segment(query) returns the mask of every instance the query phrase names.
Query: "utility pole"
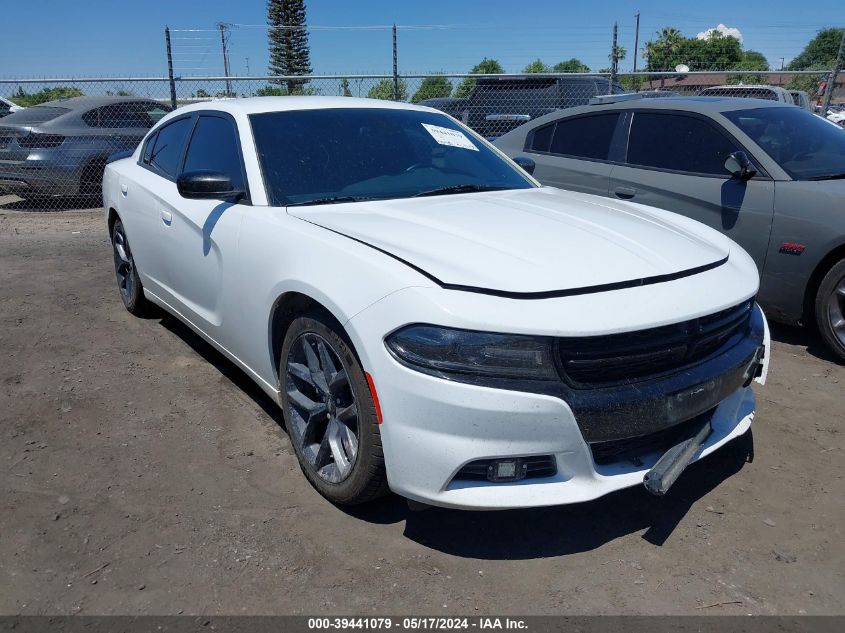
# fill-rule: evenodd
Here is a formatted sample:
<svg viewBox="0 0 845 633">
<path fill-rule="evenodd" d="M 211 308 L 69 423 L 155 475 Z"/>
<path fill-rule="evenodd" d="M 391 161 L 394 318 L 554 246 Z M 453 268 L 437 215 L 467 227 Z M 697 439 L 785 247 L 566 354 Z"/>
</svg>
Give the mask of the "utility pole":
<svg viewBox="0 0 845 633">
<path fill-rule="evenodd" d="M 224 68 L 224 75 L 226 79 L 226 96 L 228 97 L 232 96 L 231 83 L 229 79 L 230 75 L 228 53 L 226 35 L 227 24 L 220 22 L 217 25 L 220 32 L 222 49 Z"/>
<path fill-rule="evenodd" d="M 611 61 L 611 73 L 610 80 L 608 84 L 608 94 L 613 94 L 613 85 L 616 81 L 618 60 L 617 47 L 618 24 L 614 21 L 612 38 Z"/>
<path fill-rule="evenodd" d="M 633 72 L 636 73 L 637 71 L 638 42 L 639 37 L 640 17 L 640 12 L 638 11 L 635 15 L 636 20 L 635 33 L 634 55 L 633 62 Z M 638 90 L 639 88 L 639 78 L 635 73 L 634 78 L 634 84 Z"/>
<path fill-rule="evenodd" d="M 398 62 L 397 35 L 397 30 L 395 22 L 392 27 L 392 46 L 393 68 L 393 100 L 395 101 L 399 100 Z"/>
<path fill-rule="evenodd" d="M 249 57 L 245 57 L 246 67 L 246 71 L 248 77 L 250 74 Z"/>
<path fill-rule="evenodd" d="M 166 48 L 167 56 L 168 74 L 170 90 L 171 107 L 175 109 L 177 104 L 176 99 L 175 79 L 174 77 L 172 57 L 171 40 L 169 27 L 165 27 Z"/>
<path fill-rule="evenodd" d="M 838 74 L 842 64 L 843 56 L 843 52 L 845 52 L 845 29 L 843 29 L 843 33 L 838 52 L 834 68 L 826 87 L 821 113 L 822 117 L 826 118 L 832 95 Z"/>
</svg>

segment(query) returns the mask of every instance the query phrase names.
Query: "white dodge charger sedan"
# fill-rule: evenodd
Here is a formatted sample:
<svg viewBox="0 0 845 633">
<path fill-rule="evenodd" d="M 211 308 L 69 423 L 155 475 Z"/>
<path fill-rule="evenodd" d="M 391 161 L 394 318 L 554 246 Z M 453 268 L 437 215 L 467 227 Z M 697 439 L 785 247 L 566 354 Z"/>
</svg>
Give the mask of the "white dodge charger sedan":
<svg viewBox="0 0 845 633">
<path fill-rule="evenodd" d="M 514 163 L 472 131 L 436 110 L 397 103 L 338 97 L 267 97 L 194 104 L 163 117 L 131 156 L 112 161 L 104 172 L 103 193 L 120 295 L 130 313 L 141 313 L 155 304 L 182 320 L 254 379 L 283 408 L 288 434 L 305 475 L 321 494 L 339 505 L 365 502 L 389 490 L 425 504 L 485 510 L 581 502 L 642 482 L 654 494 L 663 494 L 686 466 L 748 431 L 756 408 L 751 382 L 765 380 L 770 341 L 764 315 L 754 301 L 759 282 L 754 262 L 735 243 L 706 226 L 663 210 L 540 186 L 529 174 L 529 161 Z"/>
</svg>

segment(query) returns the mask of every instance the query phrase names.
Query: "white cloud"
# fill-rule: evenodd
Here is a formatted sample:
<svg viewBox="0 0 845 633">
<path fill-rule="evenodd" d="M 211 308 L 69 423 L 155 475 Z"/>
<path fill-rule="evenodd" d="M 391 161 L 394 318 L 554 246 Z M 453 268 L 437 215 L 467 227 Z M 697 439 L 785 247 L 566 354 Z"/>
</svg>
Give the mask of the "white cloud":
<svg viewBox="0 0 845 633">
<path fill-rule="evenodd" d="M 697 39 L 705 40 L 710 39 L 713 32 L 717 31 L 726 36 L 731 36 L 742 42 L 743 40 L 742 34 L 739 29 L 730 27 L 720 23 L 717 27 L 711 28 L 697 34 Z"/>
</svg>

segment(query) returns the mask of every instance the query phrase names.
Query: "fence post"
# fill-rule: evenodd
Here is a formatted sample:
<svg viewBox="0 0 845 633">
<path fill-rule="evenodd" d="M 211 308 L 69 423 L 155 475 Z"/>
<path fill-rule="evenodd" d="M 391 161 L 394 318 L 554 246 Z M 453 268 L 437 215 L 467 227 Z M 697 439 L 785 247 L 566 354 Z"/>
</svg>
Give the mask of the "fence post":
<svg viewBox="0 0 845 633">
<path fill-rule="evenodd" d="M 613 86 L 616 81 L 618 60 L 617 47 L 618 24 L 614 21 L 612 38 L 611 61 L 611 73 L 608 88 L 608 94 L 613 94 Z"/>
<path fill-rule="evenodd" d="M 392 47 L 393 69 L 393 100 L 395 101 L 399 100 L 399 85 L 398 74 L 397 30 L 395 22 L 392 27 Z"/>
<path fill-rule="evenodd" d="M 169 27 L 165 27 L 166 48 L 167 54 L 168 74 L 170 90 L 171 107 L 175 109 L 177 105 L 176 95 L 175 80 L 173 71 L 172 54 L 170 32 Z"/>
<path fill-rule="evenodd" d="M 845 29 L 843 29 L 843 33 L 838 52 L 836 62 L 826 88 L 822 106 L 821 117 L 826 118 L 832 95 L 838 74 L 842 64 L 843 52 L 845 48 Z"/>
</svg>

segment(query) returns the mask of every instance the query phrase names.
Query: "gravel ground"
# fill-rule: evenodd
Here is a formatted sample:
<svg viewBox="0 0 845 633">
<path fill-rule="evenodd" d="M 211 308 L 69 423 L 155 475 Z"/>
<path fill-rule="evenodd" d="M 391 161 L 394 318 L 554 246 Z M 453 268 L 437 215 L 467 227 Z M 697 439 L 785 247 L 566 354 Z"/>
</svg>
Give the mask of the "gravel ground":
<svg viewBox="0 0 845 633">
<path fill-rule="evenodd" d="M 776 327 L 769 385 L 758 390 L 759 410 L 754 427 L 754 460 L 748 464 L 749 443 L 737 442 L 689 469 L 665 499 L 654 498 L 637 488 L 582 505 L 539 510 L 486 513 L 433 510 L 412 513 L 397 496 L 349 512 L 333 507 L 312 490 L 298 469 L 278 410 L 241 372 L 172 318 L 135 319 L 122 308 L 115 286 L 109 245 L 100 212 L 31 213 L 0 211 L 0 614 L 212 614 L 453 613 L 842 614 L 845 597 L 843 439 L 845 368 L 828 360 L 816 338 L 800 329 Z"/>
</svg>

